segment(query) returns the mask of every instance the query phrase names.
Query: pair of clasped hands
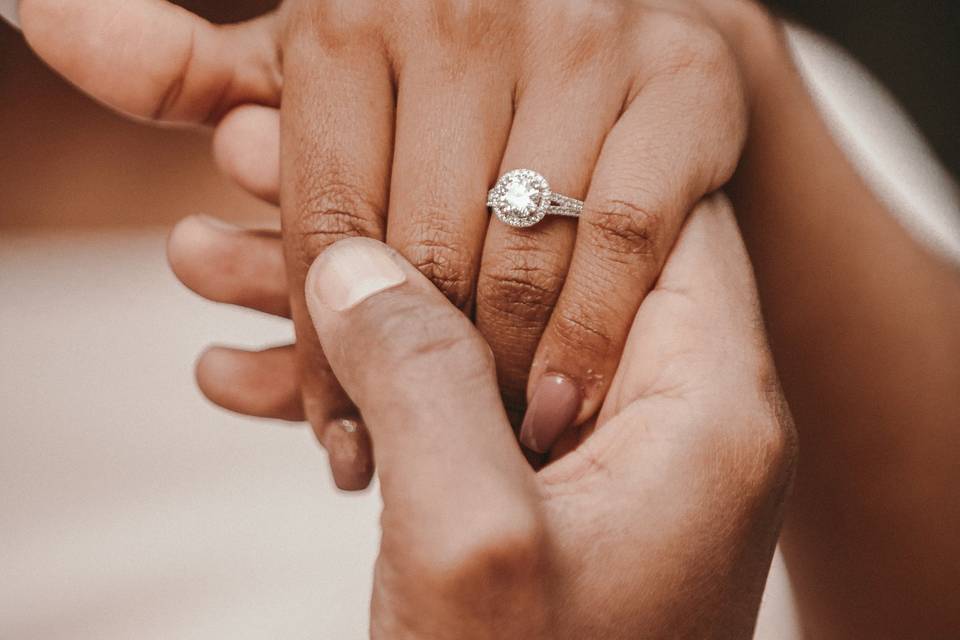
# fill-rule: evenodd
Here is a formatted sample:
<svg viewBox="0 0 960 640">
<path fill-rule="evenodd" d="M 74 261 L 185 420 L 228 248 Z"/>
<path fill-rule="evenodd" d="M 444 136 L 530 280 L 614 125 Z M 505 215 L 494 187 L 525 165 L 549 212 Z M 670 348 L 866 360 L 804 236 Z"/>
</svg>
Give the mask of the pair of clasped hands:
<svg viewBox="0 0 960 640">
<path fill-rule="evenodd" d="M 171 235 L 169 257 L 182 282 L 208 298 L 294 319 L 298 343 L 257 353 L 217 347 L 198 362 L 198 383 L 214 402 L 244 414 L 310 422 L 328 451 L 336 482 L 344 489 L 363 489 L 372 477 L 374 449 L 384 498 L 383 533 L 373 595 L 371 634 L 378 638 L 555 638 L 750 637 L 793 469 L 793 431 L 765 340 L 751 268 L 730 206 L 717 191 L 731 178 L 747 135 L 747 100 L 732 42 L 760 10 L 739 2 L 592 0 L 288 0 L 264 16 L 242 24 L 218 27 L 160 0 L 22 0 L 19 13 L 28 42 L 58 71 L 105 104 L 136 117 L 216 126 L 215 155 L 226 173 L 259 198 L 282 204 L 283 234 L 238 229 L 201 216 L 184 220 Z M 486 192 L 504 171 L 531 168 L 549 178 L 553 191 L 586 200 L 580 220 L 548 218 L 531 229 L 514 229 L 489 216 Z"/>
</svg>

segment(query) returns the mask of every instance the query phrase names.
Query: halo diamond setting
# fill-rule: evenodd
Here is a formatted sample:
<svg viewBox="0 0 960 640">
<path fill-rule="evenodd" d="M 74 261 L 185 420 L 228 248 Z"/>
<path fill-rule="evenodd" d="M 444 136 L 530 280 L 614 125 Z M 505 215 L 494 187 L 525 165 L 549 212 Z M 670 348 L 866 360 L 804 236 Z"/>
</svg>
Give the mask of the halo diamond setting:
<svg viewBox="0 0 960 640">
<path fill-rule="evenodd" d="M 506 172 L 489 192 L 487 204 L 501 222 L 516 228 L 526 228 L 538 224 L 547 214 L 574 217 L 579 216 L 583 206 L 580 201 L 553 193 L 546 178 L 537 172 L 527 169 L 518 169 Z"/>
<path fill-rule="evenodd" d="M 504 174 L 491 191 L 488 203 L 499 220 L 511 226 L 521 228 L 533 226 L 544 218 L 550 198 L 550 190 L 548 182 L 541 174 L 525 169 L 518 169 Z"/>
</svg>

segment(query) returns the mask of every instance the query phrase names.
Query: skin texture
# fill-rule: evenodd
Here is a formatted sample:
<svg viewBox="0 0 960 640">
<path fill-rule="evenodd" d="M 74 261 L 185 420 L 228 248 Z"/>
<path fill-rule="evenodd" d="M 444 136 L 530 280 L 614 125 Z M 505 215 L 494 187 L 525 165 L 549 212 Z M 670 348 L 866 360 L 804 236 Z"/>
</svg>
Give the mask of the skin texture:
<svg viewBox="0 0 960 640">
<path fill-rule="evenodd" d="M 516 426 L 542 380 L 563 376 L 579 394 L 580 408 L 558 415 L 571 422 L 545 429 L 554 435 L 594 418 L 611 382 L 634 313 L 653 284 L 691 206 L 731 178 L 745 140 L 747 113 L 738 68 L 714 15 L 691 1 L 664 6 L 639 0 L 465 2 L 289 0 L 263 18 L 231 27 L 215 27 L 180 9 L 158 1 L 88 3 L 27 0 L 20 6 L 24 31 L 34 48 L 62 73 L 106 103 L 137 116 L 173 121 L 221 123 L 215 144 L 221 163 L 255 194 L 281 200 L 291 310 L 296 328 L 304 413 L 323 443 L 344 419 L 363 422 L 327 366 L 309 323 L 301 290 L 307 268 L 326 246 L 345 236 L 360 235 L 388 241 L 472 318 L 494 351 L 504 399 Z M 581 222 L 551 219 L 521 232 L 489 218 L 485 194 L 502 171 L 531 166 L 548 177 L 554 190 L 586 200 Z M 332 456 L 333 474 L 342 488 L 361 488 L 369 481 L 370 470 Z M 277 152 L 266 126 L 281 98 L 279 175 L 272 173 Z M 118 52 L 136 38 L 138 54 L 115 65 Z M 268 370 L 275 362 L 270 354 L 248 356 Z M 359 448 L 370 448 L 362 428 L 353 432 Z M 233 368 L 209 366 L 201 379 Z M 226 394 L 213 398 L 242 411 Z M 281 417 L 300 417 L 284 403 Z M 148 23 L 150 43 L 140 41 Z M 269 148 L 265 157 L 249 149 Z"/>
<path fill-rule="evenodd" d="M 953 489 L 958 482 L 960 370 L 956 357 L 960 344 L 960 279 L 955 268 L 914 243 L 864 185 L 827 132 L 792 65 L 774 22 L 750 5 L 704 4 L 736 59 L 750 114 L 747 142 L 738 170 L 728 185 L 758 278 L 761 300 L 776 363 L 805 448 L 782 543 L 808 636 L 818 638 L 950 637 L 960 625 L 955 585 L 960 566 L 955 531 L 960 530 L 960 513 Z M 246 232 L 215 230 L 192 218 L 177 228 L 171 241 L 171 261 L 183 281 L 209 297 L 274 312 L 282 308 L 288 281 L 273 267 L 282 261 L 279 243 L 250 243 Z M 281 359 L 218 349 L 202 359 L 198 374 L 205 392 L 226 407 L 246 412 L 296 417 L 297 379 L 287 359 L 286 374 L 261 376 L 272 384 L 250 387 L 251 371 L 269 370 Z M 242 185 L 276 200 L 281 180 L 270 160 L 279 146 L 279 114 L 272 108 L 247 105 L 235 109 L 219 126 L 214 144 L 219 160 Z M 33 25 L 25 24 L 29 40 L 56 66 L 110 105 L 130 109 L 122 93 L 136 84 L 127 81 L 106 86 L 105 79 L 129 68 L 99 67 L 101 74 L 83 74 L 64 61 L 94 61 L 123 35 L 96 41 L 65 38 L 62 29 L 79 18 L 46 24 L 40 10 L 52 11 L 52 3 L 24 0 L 26 12 L 34 5 Z M 58 3 L 59 10 L 89 12 L 112 3 Z M 163 51 L 166 20 L 136 37 L 158 37 L 154 47 Z M 184 246 L 201 240 L 209 252 L 191 252 Z M 567 437 L 556 449 L 570 450 L 578 441 Z M 264 47 L 259 58 L 272 61 L 275 51 Z M 228 277 L 233 271 L 247 275 L 241 282 Z M 258 396 L 254 410 L 246 403 Z"/>
<path fill-rule="evenodd" d="M 535 474 L 518 449 L 501 400 L 490 349 L 474 326 L 415 268 L 386 246 L 369 239 L 341 240 L 318 259 L 306 280 L 308 307 L 333 370 L 365 416 L 377 451 L 384 505 L 382 542 L 375 573 L 371 625 L 372 638 L 696 638 L 750 638 L 794 461 L 794 436 L 763 336 L 749 264 L 728 203 L 716 197 L 693 212 L 659 282 L 639 310 L 595 433 L 559 462 Z M 382 274 L 370 278 L 376 262 Z"/>
</svg>

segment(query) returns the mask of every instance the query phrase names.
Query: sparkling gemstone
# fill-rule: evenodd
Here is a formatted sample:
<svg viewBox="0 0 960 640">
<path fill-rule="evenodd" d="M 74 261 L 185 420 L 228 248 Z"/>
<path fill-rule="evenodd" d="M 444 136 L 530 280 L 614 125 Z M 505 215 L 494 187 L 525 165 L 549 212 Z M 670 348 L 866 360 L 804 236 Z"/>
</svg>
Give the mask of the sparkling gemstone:
<svg viewBox="0 0 960 640">
<path fill-rule="evenodd" d="M 535 199 L 538 194 L 537 189 L 524 180 L 514 179 L 509 182 L 506 186 L 503 197 L 506 204 L 512 209 L 518 212 L 527 212 L 536 207 L 536 203 Z"/>
</svg>

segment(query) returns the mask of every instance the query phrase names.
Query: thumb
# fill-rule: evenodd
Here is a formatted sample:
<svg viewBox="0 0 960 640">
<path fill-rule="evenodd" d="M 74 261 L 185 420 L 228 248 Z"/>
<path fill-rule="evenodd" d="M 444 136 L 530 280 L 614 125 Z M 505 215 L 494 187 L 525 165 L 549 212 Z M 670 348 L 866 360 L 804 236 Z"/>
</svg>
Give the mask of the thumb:
<svg viewBox="0 0 960 640">
<path fill-rule="evenodd" d="M 333 372 L 360 411 L 373 439 L 386 509 L 401 505 L 405 520 L 430 526 L 442 520 L 453 526 L 464 526 L 457 516 L 484 508 L 487 499 L 530 486 L 532 475 L 516 443 L 499 394 L 491 351 L 470 322 L 416 269 L 383 243 L 364 238 L 349 238 L 332 245 L 314 262 L 306 281 L 306 297 L 312 320 Z"/>
</svg>

